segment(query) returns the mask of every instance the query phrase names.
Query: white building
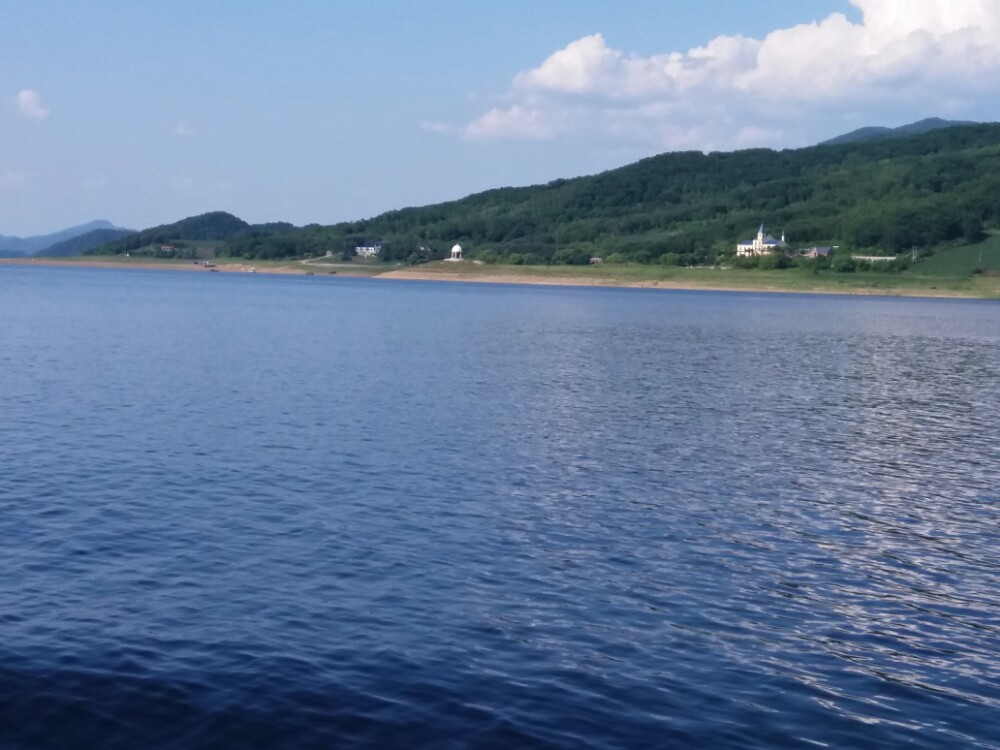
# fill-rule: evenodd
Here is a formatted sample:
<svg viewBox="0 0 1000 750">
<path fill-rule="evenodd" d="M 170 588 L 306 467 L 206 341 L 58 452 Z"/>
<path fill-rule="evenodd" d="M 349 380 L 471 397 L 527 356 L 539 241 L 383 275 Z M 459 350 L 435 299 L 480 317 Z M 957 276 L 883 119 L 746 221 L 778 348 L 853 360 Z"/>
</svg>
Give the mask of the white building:
<svg viewBox="0 0 1000 750">
<path fill-rule="evenodd" d="M 375 245 L 355 246 L 355 253 L 358 257 L 365 258 L 373 258 L 378 256 L 382 249 L 380 244 L 373 244 Z"/>
<path fill-rule="evenodd" d="M 452 247 L 451 252 L 451 258 L 444 259 L 448 262 L 457 262 L 463 260 L 463 251 L 460 245 L 457 244 Z"/>
<path fill-rule="evenodd" d="M 783 232 L 780 241 L 766 232 L 765 225 L 761 224 L 756 238 L 746 242 L 742 242 L 737 245 L 737 256 L 757 256 L 770 254 L 776 251 L 785 249 L 787 246 Z"/>
</svg>

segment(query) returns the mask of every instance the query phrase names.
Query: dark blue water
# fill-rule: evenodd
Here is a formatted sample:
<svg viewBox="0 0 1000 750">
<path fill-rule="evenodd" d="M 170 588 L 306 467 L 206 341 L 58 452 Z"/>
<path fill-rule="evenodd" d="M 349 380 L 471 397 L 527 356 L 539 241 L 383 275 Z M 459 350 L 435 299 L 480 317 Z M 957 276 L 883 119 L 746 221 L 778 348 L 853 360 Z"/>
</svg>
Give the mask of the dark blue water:
<svg viewBox="0 0 1000 750">
<path fill-rule="evenodd" d="M 757 747 L 1000 748 L 1000 303 L 984 302 L 486 286 L 331 279 L 0 267 L 0 748 L 752 748 Z"/>
</svg>

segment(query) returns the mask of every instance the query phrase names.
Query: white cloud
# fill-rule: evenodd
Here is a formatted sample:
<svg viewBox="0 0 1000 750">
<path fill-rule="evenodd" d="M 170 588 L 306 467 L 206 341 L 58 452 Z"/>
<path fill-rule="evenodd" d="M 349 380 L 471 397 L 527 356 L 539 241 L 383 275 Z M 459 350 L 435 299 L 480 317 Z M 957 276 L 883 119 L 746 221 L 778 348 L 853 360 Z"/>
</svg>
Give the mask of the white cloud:
<svg viewBox="0 0 1000 750">
<path fill-rule="evenodd" d="M 516 104 L 510 107 L 491 109 L 466 128 L 465 135 L 471 139 L 507 138 L 546 139 L 553 137 L 562 129 L 559 121 L 563 119 L 558 112 L 544 111 Z"/>
<path fill-rule="evenodd" d="M 850 0 L 863 14 L 858 24 L 837 12 L 818 22 L 777 30 L 760 39 L 723 35 L 686 52 L 669 52 L 646 57 L 627 54 L 610 46 L 600 34 L 584 37 L 549 56 L 539 67 L 517 74 L 509 92 L 511 104 L 490 110 L 466 126 L 464 134 L 472 138 L 549 138 L 565 134 L 597 134 L 604 138 L 634 140 L 668 148 L 710 148 L 769 145 L 824 118 L 843 118 L 847 111 L 884 121 L 886 107 L 902 116 L 961 115 L 987 94 L 1000 95 L 1000 0 Z"/>
<path fill-rule="evenodd" d="M 176 125 L 173 132 L 177 136 L 183 138 L 189 138 L 193 137 L 197 134 L 196 130 L 187 123 L 181 122 Z"/>
<path fill-rule="evenodd" d="M 24 89 L 18 93 L 15 99 L 15 104 L 19 112 L 23 115 L 30 118 L 40 120 L 44 120 L 50 115 L 50 110 L 43 105 L 41 95 L 36 91 L 29 89 Z"/>
<path fill-rule="evenodd" d="M 437 134 L 452 135 L 459 134 L 462 130 L 454 125 L 433 121 L 422 121 L 419 127 L 428 132 Z"/>
</svg>

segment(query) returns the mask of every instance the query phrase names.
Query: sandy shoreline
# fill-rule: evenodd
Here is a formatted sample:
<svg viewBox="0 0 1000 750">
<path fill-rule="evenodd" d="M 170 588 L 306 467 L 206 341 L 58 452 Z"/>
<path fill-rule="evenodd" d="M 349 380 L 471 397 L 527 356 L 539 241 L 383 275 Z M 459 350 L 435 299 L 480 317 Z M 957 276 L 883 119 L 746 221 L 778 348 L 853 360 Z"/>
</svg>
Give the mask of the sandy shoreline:
<svg viewBox="0 0 1000 750">
<path fill-rule="evenodd" d="M 296 261 L 277 265 L 223 262 L 210 267 L 192 262 L 158 262 L 154 260 L 92 260 L 41 258 L 0 258 L 0 264 L 39 267 L 98 268 L 127 270 L 132 269 L 208 273 L 215 272 L 358 277 L 362 276 L 382 280 L 461 282 L 548 286 L 630 288 L 693 291 L 841 295 L 987 299 L 994 298 L 989 294 L 977 294 L 975 290 L 928 289 L 924 287 L 853 287 L 804 289 L 765 284 L 744 286 L 694 282 L 688 279 L 658 279 L 636 280 L 566 275 L 479 272 L 467 273 L 444 270 L 428 270 L 421 268 L 399 268 L 372 275 L 370 267 L 335 266 Z"/>
<path fill-rule="evenodd" d="M 346 273 L 342 268 L 325 268 L 319 265 L 312 265 L 296 262 L 280 265 L 258 265 L 251 262 L 241 263 L 220 263 L 209 266 L 194 263 L 145 261 L 81 260 L 65 260 L 50 258 L 0 258 L 0 264 L 29 266 L 52 267 L 158 270 L 208 273 L 207 272 L 279 274 L 312 274 L 316 275 L 333 274 L 352 275 L 349 268 Z"/>
<path fill-rule="evenodd" d="M 991 299 L 973 292 L 964 293 L 959 291 L 895 288 L 867 288 L 849 287 L 841 289 L 799 289 L 770 285 L 749 286 L 702 284 L 690 281 L 665 279 L 636 281 L 594 277 L 550 276 L 536 276 L 498 273 L 494 274 L 470 275 L 452 272 L 423 271 L 412 269 L 399 269 L 372 277 L 377 279 L 427 281 L 468 282 L 527 285 L 658 289 L 662 290 L 761 293 L 840 295 L 869 296 L 897 296 L 935 298 Z"/>
</svg>

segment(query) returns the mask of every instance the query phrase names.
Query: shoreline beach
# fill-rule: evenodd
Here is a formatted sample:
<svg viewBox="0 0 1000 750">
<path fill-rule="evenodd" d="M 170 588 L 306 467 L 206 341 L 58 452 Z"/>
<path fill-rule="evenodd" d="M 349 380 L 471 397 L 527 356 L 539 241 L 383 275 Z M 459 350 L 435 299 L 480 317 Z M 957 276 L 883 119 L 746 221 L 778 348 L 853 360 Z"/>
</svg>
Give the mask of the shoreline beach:
<svg viewBox="0 0 1000 750">
<path fill-rule="evenodd" d="M 37 267 L 97 268 L 131 270 L 161 270 L 168 271 L 277 274 L 367 276 L 372 274 L 371 267 L 327 264 L 312 264 L 301 261 L 236 261 L 229 259 L 206 265 L 202 262 L 150 259 L 152 258 L 108 260 L 100 256 L 77 256 L 72 258 L 0 258 L 0 264 Z"/>
<path fill-rule="evenodd" d="M 640 278 L 623 272 L 616 276 L 594 273 L 587 269 L 572 271 L 543 268 L 472 266 L 458 270 L 444 264 L 389 268 L 368 265 L 332 264 L 314 261 L 246 261 L 222 260 L 211 266 L 187 261 L 145 259 L 111 260 L 89 256 L 84 258 L 1 258 L 0 264 L 27 267 L 51 267 L 156 270 L 166 271 L 240 273 L 361 277 L 385 280 L 464 282 L 527 285 L 629 288 L 692 291 L 822 294 L 840 294 L 864 296 L 895 296 L 937 298 L 1000 299 L 1000 279 L 926 278 L 900 280 L 896 276 L 878 277 L 873 284 L 857 278 L 810 280 L 800 275 L 762 278 L 747 275 L 723 280 L 691 278 Z"/>
<path fill-rule="evenodd" d="M 616 279 L 608 277 L 556 276 L 509 273 L 497 273 L 477 275 L 441 272 L 422 272 L 418 270 L 403 269 L 386 272 L 372 278 L 391 280 L 491 283 L 501 284 L 650 289 L 677 291 L 696 291 L 872 296 L 887 296 L 970 299 L 997 299 L 1000 295 L 1000 290 L 984 290 L 983 294 L 975 290 L 958 290 L 897 287 L 859 286 L 838 288 L 819 286 L 812 288 L 799 288 L 777 284 L 728 284 L 703 283 L 687 279 L 660 279 L 640 280 Z"/>
</svg>

